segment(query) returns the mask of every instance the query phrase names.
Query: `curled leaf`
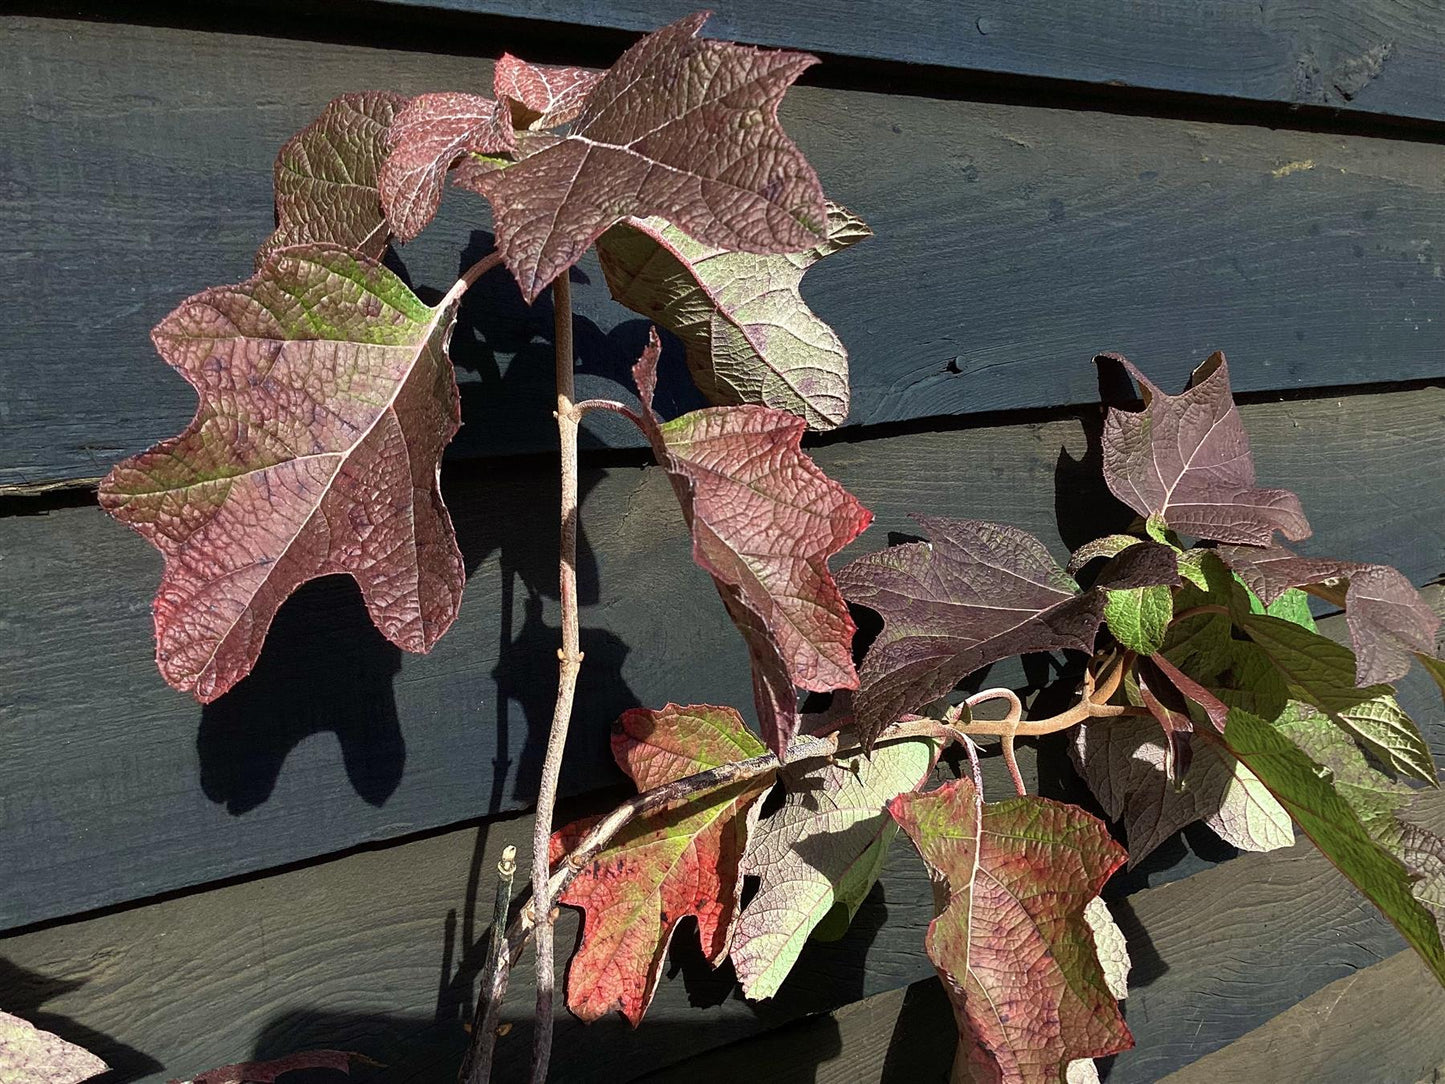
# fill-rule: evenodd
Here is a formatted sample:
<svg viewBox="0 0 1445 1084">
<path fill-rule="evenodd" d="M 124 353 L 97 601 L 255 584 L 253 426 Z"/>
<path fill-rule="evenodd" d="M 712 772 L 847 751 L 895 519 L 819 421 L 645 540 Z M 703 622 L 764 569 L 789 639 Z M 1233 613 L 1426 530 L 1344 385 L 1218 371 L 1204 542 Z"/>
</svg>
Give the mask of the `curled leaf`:
<svg viewBox="0 0 1445 1084">
<path fill-rule="evenodd" d="M 1290 588 L 1310 586 L 1345 588 L 1342 600 L 1356 660 L 1356 683 L 1362 686 L 1396 681 L 1407 673 L 1412 656 L 1433 656 L 1441 619 L 1403 575 L 1390 566 L 1300 556 L 1281 546 L 1259 547 L 1219 546 L 1218 555 L 1266 605 L 1272 604 Z"/>
<path fill-rule="evenodd" d="M 275 207 L 278 227 L 256 254 L 258 269 L 272 252 L 294 244 L 333 243 L 379 260 L 388 245 L 389 231 L 379 192 L 379 179 L 386 154 L 386 137 L 397 112 L 408 99 L 390 92 L 366 92 L 342 95 L 329 103 L 315 121 L 291 138 L 280 150 L 274 168 Z"/>
<path fill-rule="evenodd" d="M 1176 397 L 1163 394 L 1126 359 L 1117 355 L 1100 355 L 1095 362 L 1121 365 L 1139 384 L 1145 404 L 1141 412 L 1110 406 L 1102 435 L 1104 476 L 1111 492 L 1141 515 L 1159 520 L 1181 533 L 1216 541 L 1268 545 L 1277 529 L 1294 541 L 1309 536 L 1310 530 L 1297 497 L 1288 491 L 1257 489 L 1247 435 L 1231 396 L 1225 355 L 1216 352 L 1194 371 L 1188 389 Z"/>
<path fill-rule="evenodd" d="M 702 242 L 744 252 L 801 252 L 821 242 L 826 228 L 824 200 L 815 172 L 777 124 L 777 108 L 787 88 L 816 58 L 801 53 L 754 49 L 696 37 L 708 15 L 699 12 L 651 34 L 629 49 L 595 87 L 567 135 L 539 137 L 526 144 L 523 159 L 505 169 L 457 179 L 492 202 L 498 247 L 528 302 L 575 262 L 606 229 L 626 217 L 659 215 Z"/>
<path fill-rule="evenodd" d="M 446 173 L 467 153 L 493 154 L 511 151 L 515 145 L 509 115 L 496 101 L 471 94 L 446 92 L 418 95 L 397 112 L 387 137 L 390 149 L 379 178 L 380 199 L 392 231 L 404 242 L 415 238 L 434 217 L 441 202 Z"/>
<path fill-rule="evenodd" d="M 615 1008 L 637 1027 L 655 991 L 665 953 L 679 920 L 694 916 L 705 957 L 716 967 L 726 957 L 736 913 L 740 883 L 739 867 L 756 814 L 755 802 L 774 782 L 771 773 L 741 780 L 636 818 L 587 864 L 558 899 L 585 912 L 582 942 L 568 969 L 567 1006 L 583 1020 L 597 1020 Z M 618 764 L 642 792 L 729 763 L 765 753 L 732 708 L 702 705 L 685 707 L 670 704 L 658 711 L 637 708 L 624 714 L 613 729 L 612 750 Z M 586 822 L 560 830 L 552 840 L 552 862 L 560 861 L 590 824 Z"/>
<path fill-rule="evenodd" d="M 494 93 L 498 101 L 506 103 L 510 110 L 511 122 L 516 128 L 538 130 L 556 127 L 566 123 L 580 114 L 592 93 L 603 78 L 603 73 L 581 68 L 533 65 L 505 52 L 494 67 Z"/>
<path fill-rule="evenodd" d="M 940 905 L 928 931 L 925 945 L 953 1004 L 960 1037 L 953 1079 L 985 1079 L 1007 1084 L 1056 1084 L 1074 1060 L 1105 1056 L 1129 1048 L 1133 1043 L 1101 964 L 1086 910 L 1125 856 L 1101 822 L 1076 807 L 1030 796 L 984 805 L 970 780 L 960 779 L 929 793 L 899 795 L 888 807 L 941 885 Z"/>
<path fill-rule="evenodd" d="M 598 240 L 598 256 L 614 299 L 676 333 L 685 345 L 687 364 L 700 390 L 713 404 L 758 404 L 799 414 L 815 429 L 830 429 L 845 421 L 849 410 L 848 355 L 836 333 L 804 304 L 799 289 L 804 273 L 818 261 L 871 235 L 871 230 L 856 216 L 837 204 L 827 204 L 827 240 L 801 253 L 765 255 L 732 251 L 699 242 L 660 219 L 628 219 L 611 228 Z"/>
<path fill-rule="evenodd" d="M 287 248 L 270 256 L 251 280 L 195 294 L 158 325 L 151 336 L 160 355 L 195 388 L 201 402 L 185 432 L 115 466 L 99 487 L 100 506 L 159 548 L 166 563 L 154 605 L 158 666 L 169 684 L 209 703 L 251 671 L 275 612 L 298 585 L 321 576 L 345 572 L 357 580 L 372 620 L 388 639 L 406 651 L 427 652 L 456 617 L 466 576 L 439 486 L 439 456 L 459 425 L 459 400 L 447 350 L 458 294 L 426 307 L 389 269 L 332 245 Z"/>
<path fill-rule="evenodd" d="M 765 742 L 782 757 L 798 726 L 796 686 L 815 691 L 858 687 L 850 649 L 855 626 L 826 562 L 870 523 L 871 513 L 800 451 L 804 420 L 786 412 L 755 406 L 703 409 L 664 423 L 651 411 L 660 346 L 655 330 L 634 374 L 642 403 L 644 428 L 659 462 L 669 475 L 692 535 L 694 561 L 713 577 L 729 613 L 748 644 L 753 663 L 755 696 Z"/>
</svg>

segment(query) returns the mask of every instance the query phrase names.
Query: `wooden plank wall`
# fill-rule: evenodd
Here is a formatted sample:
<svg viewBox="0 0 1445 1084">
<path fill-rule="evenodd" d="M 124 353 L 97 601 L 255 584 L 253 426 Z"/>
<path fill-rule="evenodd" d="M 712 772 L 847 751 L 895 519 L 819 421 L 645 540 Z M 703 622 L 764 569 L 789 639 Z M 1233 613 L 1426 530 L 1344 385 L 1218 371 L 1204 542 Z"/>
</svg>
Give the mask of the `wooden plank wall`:
<svg viewBox="0 0 1445 1084">
<path fill-rule="evenodd" d="M 150 656 L 148 607 L 160 561 L 97 510 L 89 484 L 119 458 L 185 425 L 193 396 L 152 354 L 145 332 L 187 293 L 244 276 L 270 224 L 270 161 L 280 143 L 340 91 L 485 88 L 500 51 L 596 66 L 684 5 L 604 0 L 409 0 L 317 5 L 256 0 L 218 5 L 32 3 L 0 17 L 0 327 L 0 795 L 0 1003 L 113 1059 L 116 1081 L 149 1081 L 309 1045 L 346 1045 L 387 1063 L 375 1080 L 445 1080 L 458 1057 L 481 929 L 477 881 L 505 841 L 526 838 L 556 638 L 548 303 L 528 312 L 499 285 L 468 302 L 457 338 L 466 423 L 442 479 L 469 569 L 462 617 L 430 657 L 401 656 L 371 632 L 349 581 L 312 584 L 284 608 L 254 677 L 206 710 L 162 685 Z M 1445 270 L 1445 13 L 1431 0 L 1119 5 L 863 4 L 738 0 L 711 32 L 828 54 L 784 107 L 783 122 L 816 164 L 830 194 L 868 218 L 878 237 L 810 272 L 806 296 L 851 347 L 855 403 L 848 426 L 813 443 L 815 458 L 878 515 L 850 555 L 883 546 L 915 510 L 1005 520 L 1039 533 L 1058 554 L 1128 517 L 1099 484 L 1093 352 L 1121 348 L 1169 387 L 1215 347 L 1229 351 L 1262 480 L 1298 491 L 1317 531 L 1307 551 L 1388 561 L 1422 585 L 1445 574 Z M 1235 858 L 1203 832 L 1188 832 L 1110 890 L 1137 960 L 1128 1018 L 1140 1045 L 1107 1068 L 1110 1082 L 1152 1080 L 1181 1069 L 1234 1079 L 1270 1051 L 1272 1079 L 1359 1080 L 1360 1060 L 1278 1056 L 1281 1035 L 1320 1035 L 1332 999 L 1357 1005 L 1400 982 L 1433 998 L 1397 953 L 1400 939 L 1310 849 Z M 931 1079 L 952 1049 L 920 946 L 932 899 L 918 863 L 902 848 L 846 940 L 816 947 L 776 1001 L 748 1006 L 681 945 L 644 1029 L 559 1021 L 559 1080 L 731 1079 L 728 1058 L 760 1059 L 786 1080 Z M 620 709 L 670 700 L 750 703 L 745 652 L 689 554 L 667 484 L 629 433 L 590 419 L 582 514 L 585 675 L 565 789 L 577 811 L 619 794 L 602 739 Z M 620 396 L 647 326 L 610 303 L 594 262 L 576 288 L 583 392 Z M 429 234 L 400 253 L 414 284 L 439 290 L 490 242 L 483 205 L 455 192 Z M 1375 1044 L 1388 1079 L 1416 1079 L 1445 1056 L 1418 1033 Z M 1025 751 L 1026 770 L 1051 793 L 1076 793 L 1057 743 Z M 1442 756 L 1445 726 L 1437 694 L 1414 681 L 1401 694 Z M 526 982 L 513 991 L 505 1065 L 526 1058 Z"/>
</svg>

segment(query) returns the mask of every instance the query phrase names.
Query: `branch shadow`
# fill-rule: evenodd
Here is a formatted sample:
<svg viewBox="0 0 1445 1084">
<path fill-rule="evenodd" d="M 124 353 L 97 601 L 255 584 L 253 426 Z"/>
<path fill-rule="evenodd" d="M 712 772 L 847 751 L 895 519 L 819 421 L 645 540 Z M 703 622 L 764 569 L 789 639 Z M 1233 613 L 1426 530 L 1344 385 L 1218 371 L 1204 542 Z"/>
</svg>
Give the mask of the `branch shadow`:
<svg viewBox="0 0 1445 1084">
<path fill-rule="evenodd" d="M 47 1002 L 85 986 L 84 981 L 53 978 L 28 970 L 0 956 L 0 1008 L 101 1058 L 110 1067 L 108 1072 L 92 1078 L 92 1084 L 128 1084 L 160 1071 L 163 1067 L 157 1060 L 105 1034 L 60 1014 L 46 1011 L 41 1007 Z"/>
</svg>

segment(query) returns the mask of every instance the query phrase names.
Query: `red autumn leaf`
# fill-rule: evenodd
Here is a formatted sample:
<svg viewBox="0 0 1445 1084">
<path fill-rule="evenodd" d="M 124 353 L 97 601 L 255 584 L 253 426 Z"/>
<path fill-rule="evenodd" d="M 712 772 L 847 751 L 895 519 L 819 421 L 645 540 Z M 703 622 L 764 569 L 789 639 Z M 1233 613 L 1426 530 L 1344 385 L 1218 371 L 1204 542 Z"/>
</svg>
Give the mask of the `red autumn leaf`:
<svg viewBox="0 0 1445 1084">
<path fill-rule="evenodd" d="M 100 486 L 100 506 L 153 543 L 166 559 L 154 609 L 158 664 L 167 682 L 207 703 L 227 691 L 253 667 L 274 614 L 295 588 L 316 577 L 345 572 L 356 579 L 373 620 L 388 639 L 408 651 L 427 652 L 455 618 L 464 582 L 463 564 L 439 487 L 439 457 L 460 423 L 458 394 L 446 351 L 459 294 L 449 295 L 436 309 L 424 305 L 381 264 L 333 246 L 306 246 L 278 251 L 248 281 L 195 294 L 158 325 L 151 336 L 162 358 L 194 386 L 201 402 L 185 432 L 117 465 Z"/>
<path fill-rule="evenodd" d="M 694 561 L 712 576 L 729 613 L 747 641 L 753 664 L 755 699 L 765 742 L 780 758 L 798 727 L 796 685 L 815 692 L 858 687 L 850 649 L 856 627 L 826 562 L 871 523 L 871 513 L 799 450 L 806 422 L 791 413 L 757 405 L 701 409 L 664 423 L 651 411 L 660 346 L 655 330 L 633 373 L 641 397 L 643 426 L 660 464 L 668 473 L 692 534 Z"/>
<path fill-rule="evenodd" d="M 772 774 L 745 779 L 638 818 L 615 837 L 573 880 L 559 901 L 584 910 L 583 938 L 568 970 L 567 1006 L 583 1020 L 597 1020 L 615 1008 L 637 1027 L 654 994 L 669 941 L 679 921 L 695 915 L 704 956 L 716 967 L 726 957 L 736 914 L 741 879 L 739 868 L 756 815 L 756 801 L 772 784 Z M 662 710 L 635 709 L 625 713 L 614 727 L 611 749 L 619 765 L 643 792 L 718 766 L 761 755 L 767 752 L 730 707 L 668 705 Z M 551 861 L 558 862 L 591 824 L 584 822 L 560 830 L 552 839 Z"/>
<path fill-rule="evenodd" d="M 1181 533 L 1215 541 L 1267 545 L 1277 529 L 1295 541 L 1309 536 L 1310 530 L 1297 496 L 1285 490 L 1258 490 L 1246 432 L 1233 401 L 1224 354 L 1216 352 L 1194 371 L 1188 390 L 1177 396 L 1164 395 L 1121 355 L 1100 355 L 1095 362 L 1119 364 L 1139 383 L 1145 405 L 1141 412 L 1110 406 L 1102 435 L 1104 476 L 1113 494 L 1141 515 L 1157 518 Z"/>
<path fill-rule="evenodd" d="M 859 733 L 867 742 L 905 713 L 914 712 L 947 693 L 971 672 L 1004 658 L 1023 653 L 1067 649 L 1090 651 L 1103 616 L 1107 589 L 1118 590 L 1178 582 L 1177 562 L 1173 550 L 1151 541 L 1126 548 L 1108 563 L 1089 592 L 1084 590 L 1056 564 L 1042 543 L 1026 532 L 999 524 L 914 516 L 933 541 L 895 546 L 855 560 L 839 572 L 838 581 L 849 600 L 878 611 L 884 620 L 883 629 L 864 658 L 854 705 Z"/>
<path fill-rule="evenodd" d="M 566 136 L 536 136 L 524 147 L 525 158 L 505 169 L 457 177 L 458 182 L 484 195 L 493 206 L 498 248 L 529 302 L 576 261 L 607 228 L 625 217 L 659 215 L 698 240 L 732 250 L 752 252 L 801 252 L 824 241 L 827 214 L 816 173 L 778 125 L 776 111 L 788 86 L 817 59 L 802 53 L 756 49 L 697 38 L 707 13 L 698 13 L 655 32 L 629 49 L 599 82 Z"/>
<path fill-rule="evenodd" d="M 505 52 L 494 67 L 494 93 L 498 101 L 508 103 L 513 124 L 518 128 L 537 130 L 556 127 L 576 118 L 580 114 L 592 92 L 602 80 L 604 73 L 573 67 L 556 67 L 533 65 Z"/>
<path fill-rule="evenodd" d="M 1013 1084 L 1059 1084 L 1071 1060 L 1113 1055 L 1133 1045 L 1100 963 L 1086 909 L 1126 856 L 1100 821 L 1076 807 L 1031 796 L 985 805 L 970 780 L 960 779 L 929 793 L 900 794 L 888 807 L 941 884 L 938 913 L 928 928 L 925 946 L 952 1001 L 960 1037 L 953 1078 Z"/>
<path fill-rule="evenodd" d="M 403 95 L 385 92 L 346 93 L 330 102 L 314 122 L 291 138 L 280 150 L 274 168 L 275 207 L 278 227 L 256 254 L 257 267 L 275 250 L 297 244 L 332 243 L 378 259 L 385 250 L 390 235 L 377 188 L 386 150 L 386 135 L 397 111 L 407 101 Z"/>
<path fill-rule="evenodd" d="M 80 1084 L 108 1071 L 109 1066 L 99 1058 L 84 1049 L 36 1027 L 25 1019 L 0 1011 L 0 1080 L 7 1084 Z"/>
<path fill-rule="evenodd" d="M 471 94 L 446 92 L 425 94 L 413 99 L 397 112 L 387 136 L 390 151 L 380 172 L 380 199 L 392 231 L 403 241 L 414 239 L 434 217 L 440 204 L 446 173 L 466 153 L 492 154 L 513 151 L 515 144 L 509 114 L 497 101 Z"/>
<path fill-rule="evenodd" d="M 1164 766 L 1166 778 L 1172 781 L 1177 780 L 1188 771 L 1192 758 L 1191 738 L 1193 727 L 1183 696 L 1170 682 L 1150 658 L 1142 658 L 1137 661 L 1135 676 L 1141 700 L 1163 731 L 1166 751 Z"/>
<path fill-rule="evenodd" d="M 1361 686 L 1395 682 L 1408 671 L 1412 655 L 1433 656 L 1441 619 L 1403 575 L 1391 566 L 1300 556 L 1281 546 L 1260 547 L 1235 545 L 1218 547 L 1217 554 L 1267 606 L 1292 587 L 1347 584 L 1342 600 L 1356 660 L 1356 683 Z"/>
<path fill-rule="evenodd" d="M 274 1084 L 282 1076 L 288 1073 L 311 1069 L 324 1069 L 349 1073 L 353 1061 L 374 1065 L 378 1063 L 355 1053 L 333 1050 L 317 1050 L 293 1054 L 277 1059 L 232 1064 L 207 1071 L 184 1082 L 175 1081 L 171 1084 Z"/>
</svg>

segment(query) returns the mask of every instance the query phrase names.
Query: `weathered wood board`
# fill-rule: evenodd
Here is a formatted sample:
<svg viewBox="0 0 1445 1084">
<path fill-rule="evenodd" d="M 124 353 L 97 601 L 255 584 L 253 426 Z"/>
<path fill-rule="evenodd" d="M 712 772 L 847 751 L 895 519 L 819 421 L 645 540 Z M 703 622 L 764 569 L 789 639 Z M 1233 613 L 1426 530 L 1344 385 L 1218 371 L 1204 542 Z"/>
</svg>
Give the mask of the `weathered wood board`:
<svg viewBox="0 0 1445 1084">
<path fill-rule="evenodd" d="M 7 874 L 0 929 L 522 807 L 530 800 L 552 702 L 556 633 L 553 465 L 515 461 L 453 469 L 443 481 L 471 576 L 461 616 L 430 656 L 402 656 L 371 630 L 349 579 L 309 585 L 281 611 L 254 676 L 205 710 L 165 686 L 154 668 L 148 607 L 160 569 L 153 550 L 90 506 L 0 519 L 0 863 Z M 705 575 L 692 565 L 673 495 L 657 469 L 618 466 L 584 473 L 581 579 L 584 671 L 563 789 L 574 794 L 618 778 L 606 750 L 607 727 L 623 708 L 676 701 L 751 704 L 746 654 Z M 1436 476 L 1445 451 L 1445 389 L 1245 406 L 1262 481 L 1298 490 L 1316 528 L 1309 552 L 1385 561 L 1422 583 L 1445 571 L 1445 503 Z M 883 546 L 891 532 L 917 533 L 910 511 L 1006 521 L 1038 533 L 1058 553 L 1128 522 L 1104 490 L 1079 418 L 826 444 L 814 451 L 820 466 L 855 492 L 878 518 L 851 552 Z M 1406 689 L 1438 753 L 1445 751 L 1438 699 L 1423 682 Z"/>
<path fill-rule="evenodd" d="M 422 1084 L 450 1078 L 460 1056 L 493 866 L 503 845 L 526 840 L 528 818 L 516 818 L 0 940 L 0 1001 L 46 1028 L 90 1047 L 116 1065 L 118 1082 L 155 1082 L 216 1064 L 319 1046 L 353 1048 L 387 1064 L 356 1079 Z M 1316 990 L 1399 952 L 1400 938 L 1312 847 L 1302 840 L 1288 851 L 1240 857 L 1181 881 L 1110 901 L 1129 941 L 1134 964 L 1126 1012 L 1137 1046 L 1113 1061 L 1109 1081 L 1151 1082 L 1247 1035 Z M 637 1032 L 616 1017 L 586 1028 L 559 1009 L 553 1078 L 572 1084 L 732 1080 L 728 1066 L 759 1064 L 747 1045 L 695 1057 L 800 1017 L 854 1003 L 925 978 L 931 969 L 921 949 L 933 897 L 921 864 L 901 841 L 891 851 L 887 869 L 844 941 L 811 945 L 776 999 L 751 1006 L 737 995 L 728 971 L 709 973 L 686 929 L 679 932 L 655 1002 Z M 879 1064 L 875 1043 L 891 1032 L 901 1049 L 884 1055 L 881 1080 L 916 1080 L 920 1066 L 947 1064 L 953 1045 L 951 1022 L 935 989 L 925 984 L 895 1028 L 879 1027 L 875 1011 L 862 1048 L 825 1020 L 806 1025 L 819 1080 L 868 1081 Z M 528 1056 L 532 993 L 525 965 L 516 976 L 502 1019 L 512 1027 L 498 1046 L 500 1080 L 517 1079 Z M 807 1045 L 790 1044 L 771 1081 L 811 1080 Z M 1422 798 L 1413 816 L 1438 831 L 1445 827 L 1445 803 L 1432 793 Z M 565 908 L 558 942 L 573 945 L 578 916 Z M 1361 1078 L 1325 1073 L 1316 1079 L 1343 1083 Z"/>
<path fill-rule="evenodd" d="M 1229 351 L 1237 389 L 1254 391 L 1431 378 L 1445 374 L 1445 177 L 1437 144 L 802 86 L 784 103 L 783 122 L 816 165 L 831 195 L 869 219 L 878 236 L 811 271 L 805 295 L 853 351 L 853 425 L 1096 400 L 1090 356 L 1101 348 L 1126 351 L 1167 388 L 1215 348 Z M 0 487 L 100 476 L 117 459 L 181 429 L 195 410 L 193 391 L 153 354 L 148 329 L 191 292 L 244 278 L 271 224 L 271 164 L 278 146 L 339 92 L 374 86 L 406 91 L 489 86 L 487 59 L 156 27 L 3 17 L 6 63 L 0 66 L 0 205 L 7 219 L 0 259 Z M 467 303 L 453 347 L 461 372 L 466 424 L 453 448 L 457 458 L 550 448 L 550 305 L 527 311 L 500 274 Z M 590 257 L 575 292 L 582 393 L 623 394 L 646 333 L 646 323 L 612 302 Z M 490 245 L 484 202 L 458 190 L 428 233 L 401 253 L 415 285 L 442 290 Z M 674 357 L 663 388 L 669 407 L 696 402 Z M 635 445 L 639 438 L 619 419 L 607 419 L 594 441 Z"/>
<path fill-rule="evenodd" d="M 1445 121 L 1445 19 L 1430 0 L 1261 4 L 1239 0 L 1205 5 L 1187 0 L 1154 0 L 1126 5 L 1099 0 L 1074 0 L 1066 5 L 1034 5 L 985 0 L 961 8 L 947 0 L 908 0 L 882 5 L 859 0 L 741 0 L 721 7 L 707 29 L 710 35 L 752 43 L 1014 76 L 1037 76 L 1119 88 L 1160 90 Z M 527 5 L 526 16 L 567 24 L 644 31 L 697 10 L 691 0 L 543 0 Z M 413 8 L 515 15 L 519 9 L 500 0 L 391 0 Z"/>
</svg>

